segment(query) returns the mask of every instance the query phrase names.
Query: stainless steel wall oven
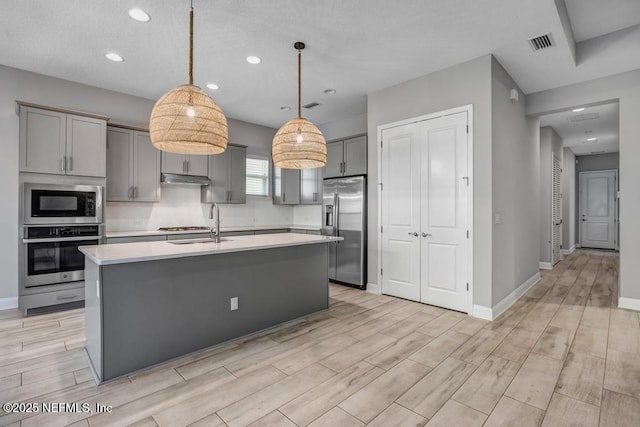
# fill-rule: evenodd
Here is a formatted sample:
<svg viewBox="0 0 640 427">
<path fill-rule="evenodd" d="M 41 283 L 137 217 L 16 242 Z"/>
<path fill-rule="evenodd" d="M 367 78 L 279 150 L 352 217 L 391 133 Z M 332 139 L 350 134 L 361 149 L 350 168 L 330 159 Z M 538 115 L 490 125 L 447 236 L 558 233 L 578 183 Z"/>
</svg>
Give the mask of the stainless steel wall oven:
<svg viewBox="0 0 640 427">
<path fill-rule="evenodd" d="M 22 196 L 23 206 L 20 259 L 20 308 L 27 310 L 33 308 L 84 300 L 84 255 L 79 251 L 78 246 L 95 245 L 103 242 L 103 187 L 96 185 L 69 185 L 34 183 L 24 183 L 24 190 Z"/>
</svg>

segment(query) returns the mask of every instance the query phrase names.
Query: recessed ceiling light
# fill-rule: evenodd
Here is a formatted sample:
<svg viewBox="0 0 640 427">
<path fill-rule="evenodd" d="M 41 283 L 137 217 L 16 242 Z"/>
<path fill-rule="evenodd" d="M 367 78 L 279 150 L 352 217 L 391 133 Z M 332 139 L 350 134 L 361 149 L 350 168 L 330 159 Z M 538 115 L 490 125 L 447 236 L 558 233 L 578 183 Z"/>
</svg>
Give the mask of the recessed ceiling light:
<svg viewBox="0 0 640 427">
<path fill-rule="evenodd" d="M 588 138 L 587 141 L 594 141 L 598 139 L 594 137 L 593 137 L 592 138 Z"/>
<path fill-rule="evenodd" d="M 129 16 L 133 19 L 139 22 L 149 22 L 151 18 L 149 14 L 148 14 L 142 10 L 137 8 L 133 8 L 128 11 Z"/>
<path fill-rule="evenodd" d="M 580 112 L 585 110 L 585 108 L 583 107 L 579 108 L 578 108 L 571 110 L 574 112 Z"/>
<path fill-rule="evenodd" d="M 291 110 L 291 107 L 287 106 L 282 106 L 281 105 L 280 110 L 287 111 Z"/>
<path fill-rule="evenodd" d="M 217 84 L 213 83 L 209 83 L 205 86 L 208 88 L 212 90 L 218 90 L 219 88 L 219 86 Z"/>
<path fill-rule="evenodd" d="M 324 93 L 327 94 L 335 94 L 337 92 L 336 89 L 331 89 L 333 88 L 324 90 Z"/>
<path fill-rule="evenodd" d="M 259 64 L 263 61 L 258 57 L 256 56 L 249 56 L 245 59 L 248 63 L 254 65 Z"/>
<path fill-rule="evenodd" d="M 116 62 L 123 62 L 124 60 L 124 58 L 118 54 L 116 53 L 111 52 L 106 54 L 105 53 L 105 57 L 110 60 Z"/>
</svg>

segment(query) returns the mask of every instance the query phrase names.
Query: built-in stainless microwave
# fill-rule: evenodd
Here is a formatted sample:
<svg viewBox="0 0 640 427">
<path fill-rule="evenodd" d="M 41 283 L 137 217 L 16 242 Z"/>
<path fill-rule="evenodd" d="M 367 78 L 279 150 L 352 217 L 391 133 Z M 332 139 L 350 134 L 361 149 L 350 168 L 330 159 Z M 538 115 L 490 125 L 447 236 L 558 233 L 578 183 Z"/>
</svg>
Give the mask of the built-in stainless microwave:
<svg viewBox="0 0 640 427">
<path fill-rule="evenodd" d="M 103 219 L 102 198 L 102 187 L 90 185 L 66 185 L 31 183 L 24 183 L 24 216 L 23 220 L 24 225 L 39 224 L 101 224 Z"/>
</svg>

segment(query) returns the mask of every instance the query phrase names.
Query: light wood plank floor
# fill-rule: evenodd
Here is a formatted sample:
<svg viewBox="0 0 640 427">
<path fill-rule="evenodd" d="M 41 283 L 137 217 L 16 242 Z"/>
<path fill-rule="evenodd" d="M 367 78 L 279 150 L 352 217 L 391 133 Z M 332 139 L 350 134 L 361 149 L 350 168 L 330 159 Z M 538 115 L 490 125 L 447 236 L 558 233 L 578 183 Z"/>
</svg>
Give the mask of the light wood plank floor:
<svg viewBox="0 0 640 427">
<path fill-rule="evenodd" d="M 30 425 L 245 426 L 365 426 L 491 426 L 640 425 L 640 314 L 616 308 L 617 257 L 597 252 L 574 253 L 550 271 L 542 271 L 542 279 L 494 323 L 435 307 L 331 285 L 331 310 L 219 346 L 101 386 L 94 385 L 82 351 L 84 340 L 83 309 L 24 318 L 17 310 L 0 312 L 0 402 L 74 402 L 113 405 L 112 413 L 0 413 L 0 425 Z"/>
</svg>

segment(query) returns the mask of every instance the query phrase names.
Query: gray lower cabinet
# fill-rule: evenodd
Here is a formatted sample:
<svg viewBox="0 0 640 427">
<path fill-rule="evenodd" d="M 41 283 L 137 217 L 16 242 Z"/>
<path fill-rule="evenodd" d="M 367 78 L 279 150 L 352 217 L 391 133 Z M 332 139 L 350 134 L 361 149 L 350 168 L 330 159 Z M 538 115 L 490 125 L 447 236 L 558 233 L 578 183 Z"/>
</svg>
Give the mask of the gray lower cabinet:
<svg viewBox="0 0 640 427">
<path fill-rule="evenodd" d="M 107 172 L 106 201 L 115 201 L 160 202 L 160 172 L 161 152 L 153 146 L 148 133 L 117 127 L 109 127 L 107 131 Z"/>
<path fill-rule="evenodd" d="M 206 176 L 208 168 L 207 162 L 209 157 L 205 155 L 193 155 L 162 152 L 162 173 L 166 173 L 183 175 Z"/>
<path fill-rule="evenodd" d="M 327 163 L 324 169 L 324 178 L 361 175 L 367 174 L 367 139 L 365 135 L 357 137 L 327 143 Z"/>
<path fill-rule="evenodd" d="M 104 177 L 106 172 L 106 118 L 89 117 L 85 116 L 21 105 L 20 110 L 20 171 L 64 175 Z"/>
<path fill-rule="evenodd" d="M 314 169 L 304 169 L 300 171 L 300 204 L 322 204 L 323 172 L 323 168 L 316 168 Z"/>
<path fill-rule="evenodd" d="M 201 203 L 218 203 L 241 204 L 246 203 L 246 147 L 228 144 L 225 152 L 221 154 L 209 156 L 208 175 L 212 182 L 209 186 L 202 186 Z"/>
<path fill-rule="evenodd" d="M 273 194 L 273 204 L 292 205 L 300 204 L 300 170 L 290 169 L 282 169 L 274 165 Z"/>
</svg>

